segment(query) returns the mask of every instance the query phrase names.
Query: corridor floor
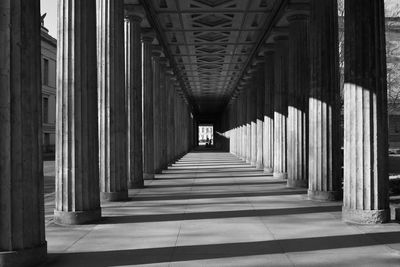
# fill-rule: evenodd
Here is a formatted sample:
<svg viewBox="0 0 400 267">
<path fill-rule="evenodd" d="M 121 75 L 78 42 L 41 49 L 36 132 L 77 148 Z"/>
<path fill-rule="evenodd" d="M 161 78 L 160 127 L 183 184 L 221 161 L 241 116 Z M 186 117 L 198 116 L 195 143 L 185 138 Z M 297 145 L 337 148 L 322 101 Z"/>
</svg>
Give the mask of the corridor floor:
<svg viewBox="0 0 400 267">
<path fill-rule="evenodd" d="M 151 181 L 146 181 L 146 189 L 130 190 L 131 201 L 114 203 L 102 203 L 103 220 L 95 224 L 80 226 L 59 226 L 48 220 L 46 231 L 50 261 L 44 266 L 100 267 L 113 266 L 318 266 L 400 266 L 400 225 L 395 223 L 373 226 L 363 226 L 347 224 L 341 221 L 341 203 L 315 202 L 306 199 L 306 190 L 287 188 L 285 181 L 273 179 L 228 153 L 195 152 L 189 154 Z"/>
</svg>

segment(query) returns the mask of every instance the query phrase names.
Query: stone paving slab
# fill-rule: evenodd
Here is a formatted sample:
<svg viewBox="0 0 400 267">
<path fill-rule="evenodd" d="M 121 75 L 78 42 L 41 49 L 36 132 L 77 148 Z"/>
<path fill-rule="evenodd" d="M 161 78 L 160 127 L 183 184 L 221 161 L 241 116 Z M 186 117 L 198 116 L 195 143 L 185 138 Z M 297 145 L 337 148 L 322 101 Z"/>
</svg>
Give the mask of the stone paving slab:
<svg viewBox="0 0 400 267">
<path fill-rule="evenodd" d="M 277 180 L 268 175 L 256 170 L 249 171 L 250 166 L 227 153 L 213 153 L 190 153 L 174 165 L 173 169 L 156 176 L 156 180 L 146 181 L 146 188 L 129 190 L 131 201 L 110 203 L 102 203 L 103 219 L 95 224 L 79 226 L 62 226 L 52 223 L 51 216 L 54 203 L 54 193 L 46 193 L 46 231 L 49 254 L 49 261 L 44 266 L 66 267 L 153 266 L 400 266 L 400 225 L 395 222 L 383 225 L 366 226 L 362 225 L 347 224 L 341 221 L 341 202 L 315 202 L 307 199 L 305 189 L 287 188 L 284 180 Z"/>
</svg>

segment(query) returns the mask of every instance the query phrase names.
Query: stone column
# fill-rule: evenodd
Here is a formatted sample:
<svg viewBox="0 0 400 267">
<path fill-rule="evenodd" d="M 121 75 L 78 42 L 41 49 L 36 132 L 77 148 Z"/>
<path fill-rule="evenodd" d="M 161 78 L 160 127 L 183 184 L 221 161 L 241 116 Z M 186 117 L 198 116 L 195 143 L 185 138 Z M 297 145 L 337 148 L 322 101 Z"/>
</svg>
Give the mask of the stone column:
<svg viewBox="0 0 400 267">
<path fill-rule="evenodd" d="M 142 37 L 142 93 L 143 97 L 142 101 L 143 115 L 142 119 L 143 125 L 143 179 L 154 179 L 154 149 L 153 106 L 153 84 L 152 57 L 151 59 L 152 51 L 152 46 L 151 44 L 154 38 L 151 34 L 143 34 Z"/>
<path fill-rule="evenodd" d="M 166 90 L 167 90 L 169 79 L 167 72 L 169 63 L 167 58 L 163 58 L 160 62 L 162 66 L 161 70 L 160 81 L 161 86 L 160 87 L 160 99 L 159 103 L 160 107 L 160 172 L 168 167 L 167 154 L 167 102 L 168 102 Z"/>
<path fill-rule="evenodd" d="M 161 122 L 160 118 L 161 116 L 160 112 L 161 112 L 160 104 L 161 98 L 160 100 L 160 95 L 162 84 L 160 78 L 161 76 L 160 65 L 161 47 L 157 46 L 153 46 L 152 58 L 153 86 L 153 128 L 154 142 L 154 173 L 160 173 L 161 171 L 160 161 L 161 159 L 160 146 L 161 142 L 160 138 L 161 134 Z"/>
<path fill-rule="evenodd" d="M 98 90 L 99 112 L 99 151 L 100 181 L 101 199 L 109 201 L 119 201 L 128 199 L 127 180 L 128 171 L 127 160 L 127 120 L 125 107 L 124 62 L 124 4 L 122 0 L 97 0 L 98 20 L 97 30 L 98 52 Z"/>
<path fill-rule="evenodd" d="M 247 119 L 247 114 L 246 116 L 247 111 L 247 107 L 246 92 L 244 88 L 242 88 L 241 93 L 241 103 L 242 101 L 241 110 L 242 117 L 241 130 L 241 159 L 244 161 L 246 161 L 246 147 L 247 129 L 246 123 Z"/>
<path fill-rule="evenodd" d="M 253 106 L 252 99 L 252 92 L 251 88 L 252 84 L 248 82 L 246 85 L 246 112 L 246 162 L 250 164 L 251 164 L 251 159 L 252 147 L 251 143 L 252 137 L 251 133 L 252 115 L 252 104 Z"/>
<path fill-rule="evenodd" d="M 240 159 L 241 158 L 242 148 L 242 134 L 241 130 L 242 122 L 242 94 L 240 91 L 237 101 L 238 101 L 237 110 L 238 121 L 237 126 L 237 155 Z"/>
<path fill-rule="evenodd" d="M 40 57 L 41 52 L 40 39 L 40 0 L 5 0 L 0 2 L 0 74 L 0 196 L 0 266 L 22 266 L 35 265 L 45 260 L 46 256 L 46 247 L 44 223 L 42 150 L 41 104 Z"/>
<path fill-rule="evenodd" d="M 272 45 L 267 46 L 268 51 L 265 52 L 265 58 L 264 78 L 265 89 L 264 118 L 263 141 L 263 158 L 264 172 L 269 173 L 273 173 L 274 155 L 274 87 L 275 89 L 274 80 L 274 45 L 270 44 Z"/>
<path fill-rule="evenodd" d="M 273 175 L 275 178 L 286 179 L 287 177 L 287 127 L 287 114 L 288 110 L 287 103 L 288 73 L 288 38 L 285 36 L 280 36 L 275 38 L 276 46 L 276 52 L 274 55 L 274 158 Z"/>
<path fill-rule="evenodd" d="M 289 75 L 288 98 L 287 140 L 288 145 L 287 152 L 288 187 L 297 187 L 308 188 L 308 183 L 308 119 L 307 115 L 308 103 L 308 95 L 310 83 L 309 52 L 309 38 L 308 40 L 309 22 L 308 15 L 302 14 L 296 14 L 288 17 L 289 25 Z"/>
<path fill-rule="evenodd" d="M 57 83 L 56 156 L 56 185 L 54 221 L 63 224 L 80 224 L 99 219 L 101 215 L 99 192 L 99 165 L 98 144 L 97 83 L 96 28 L 96 0 L 91 0 L 83 2 L 76 0 L 61 0 L 59 4 L 58 23 L 59 27 L 58 38 L 57 67 Z M 82 40 L 80 36 L 85 36 L 86 40 Z M 68 7 L 73 7 L 71 11 Z"/>
<path fill-rule="evenodd" d="M 167 111 L 168 116 L 167 121 L 167 145 L 168 163 L 171 164 L 174 160 L 174 150 L 175 152 L 174 143 L 175 130 L 173 126 L 174 126 L 174 83 L 176 79 L 171 75 L 173 74 L 169 74 L 169 77 L 166 79 L 169 79 L 168 85 L 166 89 L 167 96 L 166 98 L 168 102 L 168 107 L 167 105 L 168 113 Z"/>
<path fill-rule="evenodd" d="M 180 117 L 179 110 L 180 112 L 179 97 L 178 90 L 177 87 L 174 93 L 174 115 L 175 121 L 174 119 L 175 138 L 174 142 L 175 152 L 175 161 L 179 158 L 180 154 Z"/>
<path fill-rule="evenodd" d="M 242 90 L 242 133 L 242 160 L 245 161 L 246 161 L 246 154 L 247 148 L 246 144 L 247 140 L 247 99 L 246 95 L 247 93 L 244 87 Z"/>
<path fill-rule="evenodd" d="M 253 77 L 250 87 L 250 91 L 251 111 L 251 129 L 250 127 L 251 135 L 251 144 L 250 142 L 251 148 L 250 161 L 252 166 L 256 166 L 257 160 L 257 97 L 258 85 L 256 82 L 257 77 L 256 74 Z"/>
<path fill-rule="evenodd" d="M 321 0 L 313 0 L 311 8 L 310 36 L 311 46 L 310 54 L 311 68 L 311 84 L 309 98 L 309 187 L 308 194 L 309 198 L 319 200 L 339 200 L 341 197 L 341 183 L 340 178 L 341 172 L 340 157 L 341 159 L 339 124 L 340 109 L 339 94 L 340 94 L 339 83 L 338 34 L 337 4 L 337 0 L 319 1 Z"/>
<path fill-rule="evenodd" d="M 345 62 L 344 111 L 344 186 L 343 219 L 347 221 L 361 223 L 380 223 L 388 221 L 390 217 L 388 190 L 388 142 L 386 74 L 385 31 L 384 0 L 354 0 L 345 2 L 346 19 L 345 24 Z"/>
<path fill-rule="evenodd" d="M 233 139 L 233 143 L 232 152 L 235 156 L 237 153 L 237 119 L 238 121 L 237 112 L 237 101 L 236 96 L 233 100 L 232 98 L 233 103 L 232 104 L 232 123 L 233 121 L 231 132 L 231 138 Z"/>
<path fill-rule="evenodd" d="M 263 160 L 263 143 L 264 113 L 265 88 L 264 81 L 264 68 L 265 68 L 263 63 L 259 63 L 257 66 L 257 83 L 256 81 L 257 87 L 257 144 L 256 142 L 257 153 L 256 168 L 259 169 L 264 169 Z"/>
<path fill-rule="evenodd" d="M 127 153 L 128 157 L 128 184 L 129 188 L 144 188 L 143 171 L 142 126 L 142 97 L 141 64 L 142 60 L 141 53 L 141 43 L 140 36 L 141 32 L 140 23 L 142 19 L 136 12 L 133 5 L 126 5 L 125 9 L 125 88 L 126 100 L 128 139 Z"/>
</svg>

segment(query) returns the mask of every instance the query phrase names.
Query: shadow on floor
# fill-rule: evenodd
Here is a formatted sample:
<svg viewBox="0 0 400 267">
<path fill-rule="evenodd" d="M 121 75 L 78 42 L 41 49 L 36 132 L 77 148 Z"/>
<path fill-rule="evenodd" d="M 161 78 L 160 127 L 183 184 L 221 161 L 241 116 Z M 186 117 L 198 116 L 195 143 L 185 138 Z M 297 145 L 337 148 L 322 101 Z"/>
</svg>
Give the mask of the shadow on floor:
<svg viewBox="0 0 400 267">
<path fill-rule="evenodd" d="M 195 183 L 193 184 L 181 184 L 173 185 L 175 184 L 161 185 L 154 185 L 150 184 L 147 188 L 166 188 L 187 187 L 204 187 L 225 186 L 257 186 L 272 185 L 277 184 L 282 185 L 286 185 L 287 181 L 270 181 L 268 182 L 256 182 L 250 183 L 252 182 L 246 183 L 240 183 L 242 182 L 234 183 L 220 183 L 200 184 Z"/>
<path fill-rule="evenodd" d="M 255 177 L 270 177 L 273 175 L 271 174 L 264 174 L 253 172 L 252 173 L 248 173 L 244 174 L 243 173 L 239 174 L 235 174 L 233 173 L 228 175 L 223 173 L 219 173 L 222 175 L 207 176 L 209 175 L 203 176 L 197 176 L 203 174 L 193 174 L 193 176 L 176 176 L 176 174 L 166 174 L 156 175 L 156 179 L 154 180 L 170 180 L 191 179 L 211 179 L 215 178 L 219 179 L 234 178 L 250 178 L 248 179 Z M 168 175 L 173 175 L 173 177 L 165 177 Z"/>
<path fill-rule="evenodd" d="M 121 266 L 139 264 L 148 264 L 186 261 L 249 256 L 296 252 L 309 252 L 334 249 L 372 246 L 386 244 L 400 243 L 400 232 L 381 232 L 383 233 L 360 234 L 292 239 L 273 240 L 267 241 L 235 243 L 214 244 L 155 248 L 127 250 L 72 253 L 54 254 L 50 254 L 48 265 L 57 264 L 57 266 L 92 267 L 98 267 Z M 388 258 L 385 263 L 395 264 L 398 259 Z"/>
<path fill-rule="evenodd" d="M 195 174 L 210 173 L 214 173 L 218 174 L 219 173 L 230 172 L 234 173 L 235 172 L 240 172 L 257 173 L 261 174 L 263 173 L 261 170 L 249 168 L 245 169 L 245 168 L 232 169 L 232 170 L 227 169 L 221 170 L 219 172 L 219 168 L 215 168 L 217 169 L 202 169 L 194 170 L 191 172 L 175 170 L 166 170 L 162 171 L 162 174 L 190 174 L 194 175 Z"/>
<path fill-rule="evenodd" d="M 200 212 L 189 213 L 167 214 L 136 215 L 108 217 L 103 217 L 101 222 L 98 224 L 116 224 L 133 223 L 156 222 L 174 221 L 193 220 L 214 219 L 231 218 L 254 217 L 276 216 L 283 215 L 306 214 L 312 213 L 341 212 L 342 206 L 336 205 L 334 206 L 326 206 L 304 207 L 277 209 L 244 210 L 224 211 Z"/>
<path fill-rule="evenodd" d="M 134 201 L 142 201 L 175 200 L 200 199 L 219 198 L 224 198 L 247 197 L 254 197 L 261 196 L 263 197 L 268 196 L 291 195 L 307 194 L 307 190 L 302 189 L 289 190 L 285 191 L 270 191 L 248 192 L 229 193 L 221 194 L 222 193 L 214 194 L 206 194 L 205 192 L 201 194 L 195 194 L 189 191 L 188 194 L 176 195 L 171 195 L 169 192 L 169 195 L 138 195 L 133 198 Z"/>
</svg>

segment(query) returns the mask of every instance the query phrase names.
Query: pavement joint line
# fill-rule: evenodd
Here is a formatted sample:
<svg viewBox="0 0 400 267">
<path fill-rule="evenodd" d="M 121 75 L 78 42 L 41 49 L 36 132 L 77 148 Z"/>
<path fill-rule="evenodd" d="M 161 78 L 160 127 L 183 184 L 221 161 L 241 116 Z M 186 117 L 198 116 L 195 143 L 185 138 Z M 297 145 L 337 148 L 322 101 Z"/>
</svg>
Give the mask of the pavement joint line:
<svg viewBox="0 0 400 267">
<path fill-rule="evenodd" d="M 279 247 L 282 252 L 282 254 L 284 254 L 286 258 L 292 265 L 293 266 L 295 266 L 295 264 L 292 260 L 287 252 L 286 253 L 284 249 L 281 245 L 279 241 L 270 229 L 264 220 L 263 221 L 261 216 L 257 216 L 257 217 L 263 225 L 267 231 L 273 238 L 274 241 L 277 241 Z M 245 196 L 247 201 L 248 201 L 254 212 L 255 211 L 257 210 L 253 204 L 250 200 L 248 195 L 246 196 Z M 242 189 L 243 185 L 239 185 L 239 189 Z"/>
<path fill-rule="evenodd" d="M 181 233 L 182 226 L 185 220 L 180 220 L 180 223 L 178 232 L 174 245 L 174 247 L 171 254 L 169 261 L 168 266 L 172 266 L 172 262 L 174 258 L 177 249 L 177 245 L 180 235 L 180 231 Z M 187 208 L 189 204 L 189 199 L 187 199 L 186 198 L 183 213 L 183 215 L 184 217 L 186 213 L 187 215 Z M 196 180 L 195 178 L 197 174 L 197 172 L 195 172 L 194 176 L 193 181 L 190 187 L 190 193 L 193 189 L 193 184 L 194 184 Z"/>
</svg>

